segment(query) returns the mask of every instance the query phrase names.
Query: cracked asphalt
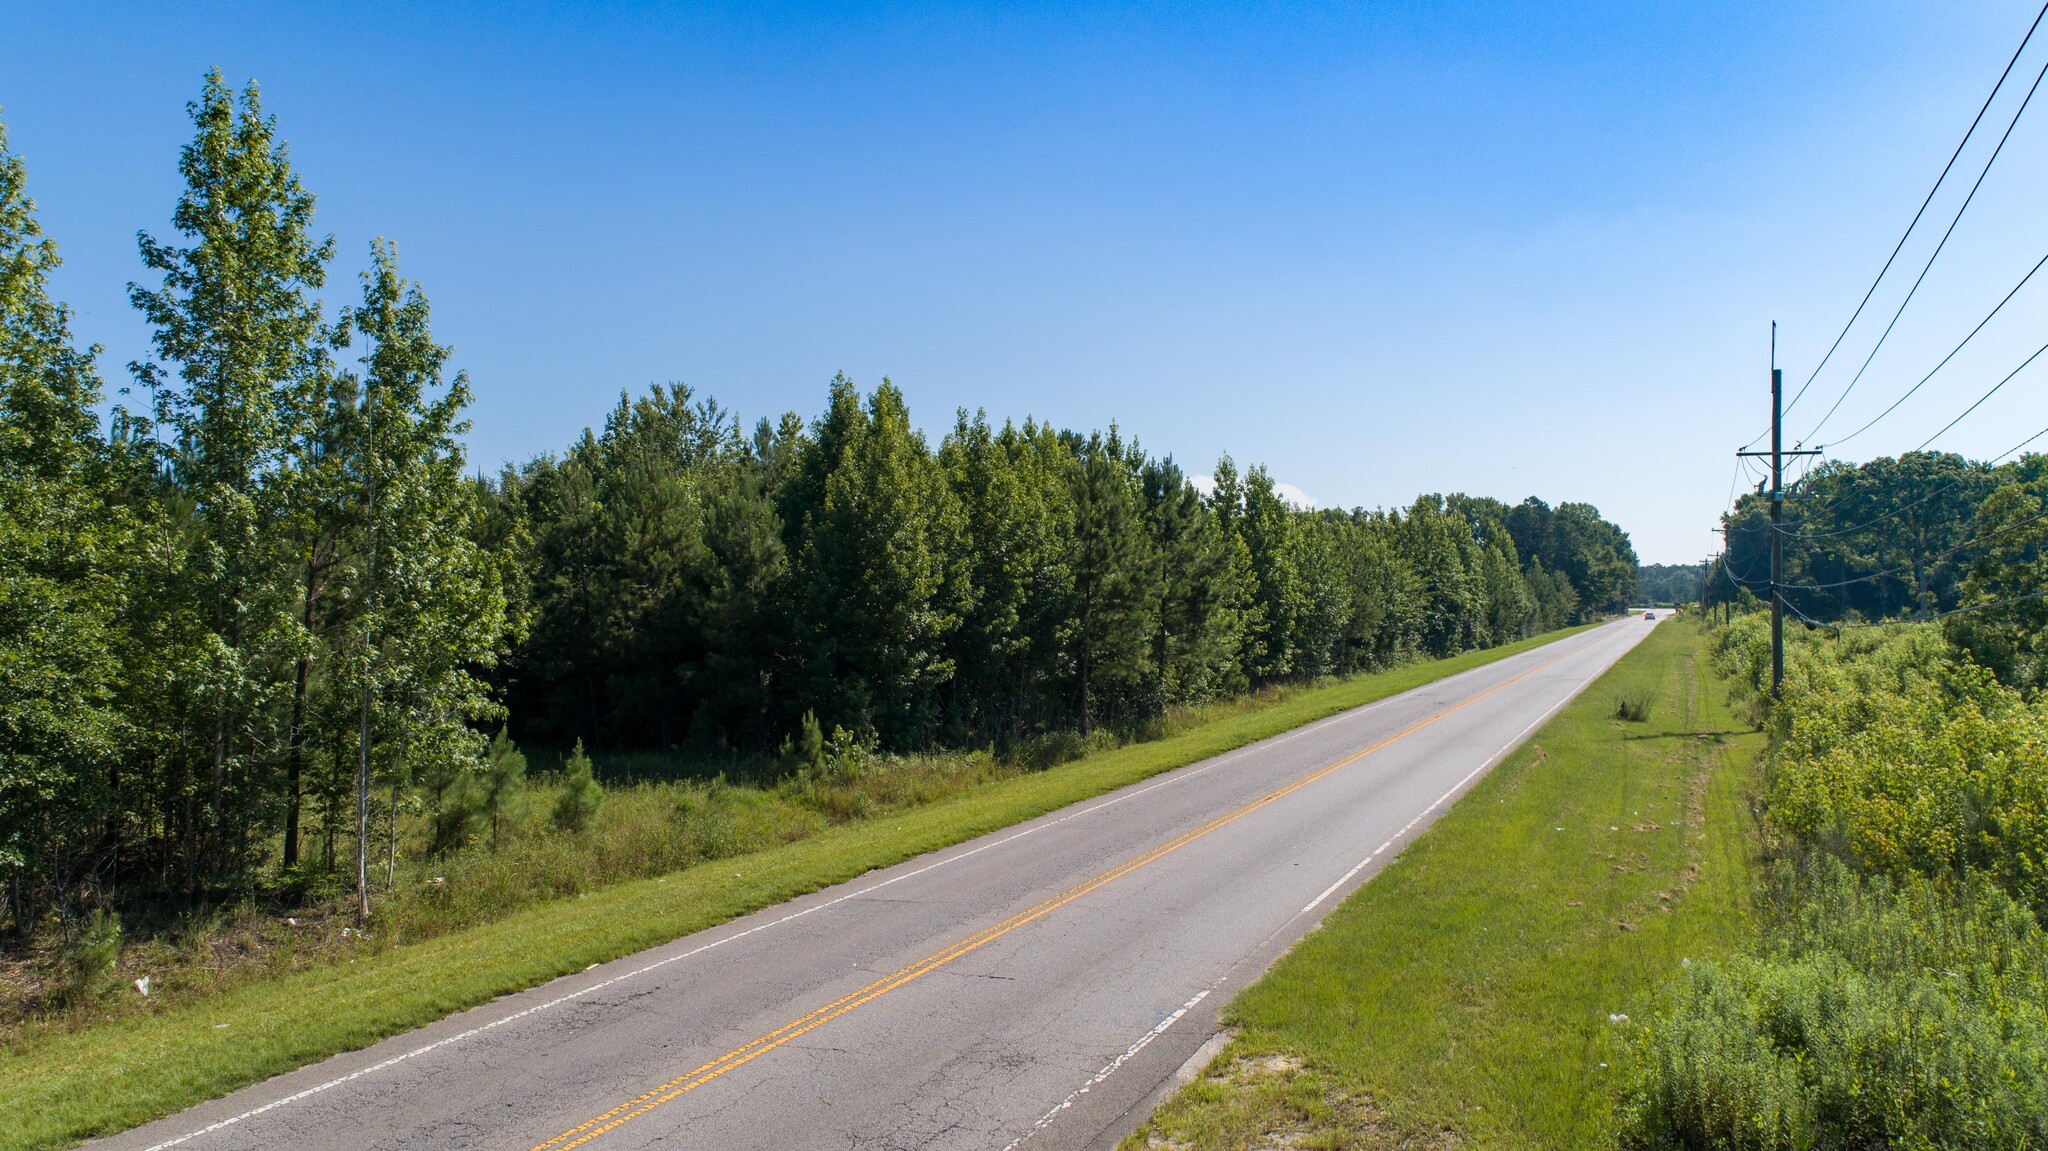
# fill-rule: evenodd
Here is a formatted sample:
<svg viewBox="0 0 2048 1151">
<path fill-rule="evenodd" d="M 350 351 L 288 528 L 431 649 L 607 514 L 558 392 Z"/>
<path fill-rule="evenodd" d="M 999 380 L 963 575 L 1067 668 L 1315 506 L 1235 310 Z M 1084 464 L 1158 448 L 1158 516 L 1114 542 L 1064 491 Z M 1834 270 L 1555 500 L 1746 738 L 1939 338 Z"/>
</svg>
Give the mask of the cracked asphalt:
<svg viewBox="0 0 2048 1151">
<path fill-rule="evenodd" d="M 510 1149 L 975 1149 L 1107 1147 L 1139 1122 L 1214 1028 L 1221 1006 L 1451 804 L 1454 797 L 1655 626 L 1629 616 L 1583 633 L 511 997 L 232 1094 L 90 1146 L 111 1149 Z M 1057 899 L 1194 832 L 1187 842 L 1060 904 Z M 1259 800 L 1351 757 L 1352 761 L 1259 806 Z M 723 1072 L 683 1079 L 712 1063 Z"/>
</svg>

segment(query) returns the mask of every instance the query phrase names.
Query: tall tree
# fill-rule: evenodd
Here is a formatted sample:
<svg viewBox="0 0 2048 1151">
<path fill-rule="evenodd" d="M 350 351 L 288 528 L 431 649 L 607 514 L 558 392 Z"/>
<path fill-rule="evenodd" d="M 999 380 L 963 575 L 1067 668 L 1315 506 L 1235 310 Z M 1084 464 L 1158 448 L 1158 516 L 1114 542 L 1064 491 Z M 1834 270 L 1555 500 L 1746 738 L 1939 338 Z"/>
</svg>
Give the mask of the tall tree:
<svg viewBox="0 0 2048 1151">
<path fill-rule="evenodd" d="M 263 798 L 262 770 L 275 761 L 279 735 L 272 722 L 281 663 L 292 663 L 304 641 L 291 610 L 297 593 L 293 556 L 281 546 L 289 504 L 277 474 L 289 467 L 296 428 L 313 409 L 324 356 L 320 307 L 309 295 L 322 286 L 333 242 L 310 235 L 314 198 L 303 189 L 252 82 L 236 99 L 216 70 L 207 74 L 200 98 L 188 107 L 198 133 L 180 155 L 185 185 L 172 216 L 186 247 L 139 235 L 142 262 L 163 277 L 156 290 L 130 285 L 130 298 L 152 326 L 156 356 L 177 368 L 175 381 L 159 361 L 131 365 L 139 381 L 157 396 L 156 417 L 177 433 L 169 455 L 176 482 L 192 499 L 186 578 L 174 592 L 198 621 L 208 655 L 186 722 L 203 732 L 207 761 L 200 809 L 184 821 L 192 880 L 244 864 Z"/>
<path fill-rule="evenodd" d="M 1244 665 L 1254 681 L 1280 680 L 1295 672 L 1296 615 L 1304 609 L 1303 588 L 1296 565 L 1298 556 L 1292 541 L 1296 523 L 1285 500 L 1277 492 L 1266 468 L 1256 465 L 1245 475 L 1241 511 L 1237 513 L 1236 534 L 1244 542 L 1250 561 L 1257 609 L 1246 631 Z M 1223 494 L 1220 467 L 1218 496 Z"/>
<path fill-rule="evenodd" d="M 40 905 L 53 901 L 65 911 L 85 889 L 113 880 L 111 848 L 118 838 L 113 780 L 126 727 L 117 699 L 121 650 L 115 624 L 124 598 L 128 523 L 113 501 L 111 462 L 92 410 L 101 397 L 93 350 L 78 350 L 69 331 L 69 310 L 49 297 L 48 278 L 59 262 L 55 245 L 42 235 L 26 187 L 25 164 L 8 148 L 4 125 L 0 125 L 0 880 L 0 911 L 22 931 L 34 925 Z"/>
<path fill-rule="evenodd" d="M 372 268 L 363 275 L 363 301 L 341 317 L 340 332 L 366 343 L 359 361 L 360 415 L 350 453 L 363 496 L 363 518 L 357 542 L 361 647 L 340 681 L 365 701 L 358 753 L 358 909 L 366 911 L 370 764 L 379 760 L 395 789 L 423 766 L 479 763 L 485 742 L 474 725 L 500 715 L 481 674 L 494 663 L 507 620 L 501 560 L 484 554 L 473 539 L 482 513 L 463 474 L 466 457 L 461 442 L 470 395 L 466 373 L 442 380 L 449 349 L 433 341 L 426 296 L 399 275 L 394 247 L 381 241 L 372 246 Z"/>
<path fill-rule="evenodd" d="M 1074 617 L 1071 638 L 1080 731 L 1085 736 L 1092 732 L 1105 689 L 1126 692 L 1143 680 L 1153 630 L 1150 543 L 1139 506 L 1136 475 L 1131 461 L 1136 449 L 1127 450 L 1113 426 L 1110 436 L 1095 435 L 1074 445 L 1080 463 L 1071 475 L 1074 520 L 1072 553 Z"/>
<path fill-rule="evenodd" d="M 940 718 L 939 689 L 954 671 L 946 646 L 970 593 L 964 572 L 947 561 L 962 552 L 955 541 L 966 525 L 940 464 L 911 424 L 901 391 L 885 378 L 864 407 L 853 383 L 842 375 L 833 382 L 830 403 L 785 490 L 783 519 L 799 593 L 794 637 L 805 663 L 798 705 L 815 711 L 823 721 L 873 731 L 893 747 L 923 746 L 935 736 Z"/>
<path fill-rule="evenodd" d="M 1171 458 L 1145 461 L 1140 477 L 1145 516 L 1151 539 L 1153 609 L 1152 673 L 1158 684 L 1156 695 L 1161 705 L 1202 701 L 1245 686 L 1239 661 L 1245 623 L 1245 605 L 1252 591 L 1249 555 L 1240 539 L 1225 531 L 1219 518 Z"/>
</svg>

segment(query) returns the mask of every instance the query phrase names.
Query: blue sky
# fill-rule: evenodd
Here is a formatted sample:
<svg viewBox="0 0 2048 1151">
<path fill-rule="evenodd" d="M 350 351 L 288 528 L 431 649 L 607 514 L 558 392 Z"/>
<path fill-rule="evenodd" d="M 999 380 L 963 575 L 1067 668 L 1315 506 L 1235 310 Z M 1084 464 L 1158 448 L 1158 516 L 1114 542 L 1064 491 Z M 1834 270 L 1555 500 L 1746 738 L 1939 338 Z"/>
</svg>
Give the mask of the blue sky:
<svg viewBox="0 0 2048 1151">
<path fill-rule="evenodd" d="M 518 6 L 64 5 L 0 1 L 0 107 L 65 265 L 57 284 L 117 384 L 148 335 L 126 302 L 138 230 L 166 231 L 190 101 L 207 66 L 258 82 L 341 254 L 328 299 L 348 299 L 372 237 L 392 238 L 478 391 L 471 456 L 482 467 L 559 448 L 628 389 L 680 380 L 753 417 L 819 410 L 832 374 L 895 379 L 935 439 L 958 406 L 1088 428 L 1114 421 L 1197 473 L 1226 451 L 1329 505 L 1395 505 L 1425 490 L 1592 501 L 1631 532 L 1645 561 L 1697 560 L 1729 493 L 1733 450 L 1765 420 L 1768 323 L 1781 322 L 1780 359 L 1796 387 L 1832 340 L 2035 14 L 2031 3 L 846 7 Z M 2029 110 L 1914 304 L 1838 418 L 1867 417 L 1908 387 L 2048 249 L 2048 218 L 2033 191 L 2048 173 L 2048 106 Z M 1842 452 L 1850 460 L 1912 448 L 2045 339 L 2048 283 L 2035 285 L 1919 396 Z M 1990 456 L 2048 424 L 2048 366 L 2039 364 L 1935 445 Z M 1796 436 L 1834 399 L 1877 331 L 1853 335 L 1790 422 Z M 2015 74 L 2048 63 L 2048 31 Z M 1939 232 L 1900 258 L 1912 273 Z"/>
</svg>

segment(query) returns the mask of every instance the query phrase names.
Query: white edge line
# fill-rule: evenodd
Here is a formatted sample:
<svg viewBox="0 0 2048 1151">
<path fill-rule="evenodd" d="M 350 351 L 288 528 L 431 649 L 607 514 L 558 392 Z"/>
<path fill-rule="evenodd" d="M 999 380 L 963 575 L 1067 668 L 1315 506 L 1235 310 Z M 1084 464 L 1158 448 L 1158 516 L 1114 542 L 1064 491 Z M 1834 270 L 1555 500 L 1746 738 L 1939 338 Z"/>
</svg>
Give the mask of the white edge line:
<svg viewBox="0 0 2048 1151">
<path fill-rule="evenodd" d="M 1274 746 L 1339 722 L 1361 716 L 1410 693 L 1400 692 L 1301 727 L 1282 735 L 1260 740 L 1218 755 L 1199 765 L 1175 770 L 1166 778 L 1086 808 L 1027 827 L 1015 833 L 852 892 L 651 963 L 422 1046 L 210 1124 L 199 1129 L 149 1146 L 143 1151 L 163 1151 L 346 1084 L 476 1036 L 738 940 L 862 896 L 1067 821 L 1075 819 L 1203 773 L 1258 749 Z M 1090 1082 L 1099 1083 L 1208 993 L 1206 989 Z M 1545 649 L 1539 647 L 1422 685 L 1410 691 L 1437 686 L 1487 668 L 1497 668 L 1518 656 Z M 1374 858 L 1370 856 L 1303 910 L 1311 910 Z M 1085 1087 L 1040 1121 L 1039 1127 L 1089 1088 Z"/>
<path fill-rule="evenodd" d="M 1002 1151 L 1013 1151 L 1048 1125 L 1061 1113 L 1071 1107 L 1084 1095 L 1108 1079 L 1129 1060 L 1134 1057 L 1162 1035 L 1212 992 L 1213 986 L 1202 990 L 1169 1015 L 1109 1063 L 1104 1066 L 1090 1079 L 1038 1119 L 1028 1131 L 1007 1145 Z"/>
<path fill-rule="evenodd" d="M 1478 776 L 1494 766 L 1518 746 L 1532 731 L 1573 700 L 1614 666 L 1610 663 L 1585 680 L 1517 734 L 1401 829 L 1303 907 L 1296 917 L 1310 913 L 1357 875 L 1377 857 L 1391 848 L 1419 823 L 1456 796 Z"/>
<path fill-rule="evenodd" d="M 1584 681 L 1514 736 L 1510 741 L 1378 848 L 1310 902 L 1295 918 L 1312 910 L 1353 878 L 1375 858 L 1390 848 L 1432 811 L 1454 796 L 1475 777 L 1497 763 L 1516 747 L 1533 730 L 1578 696 L 1610 668 L 1611 663 Z M 1143 1036 L 1122 1054 L 1100 1069 L 1091 1079 L 1038 1119 L 1029 1130 L 1004 1147 L 1002 1151 L 1015 1151 L 1096 1086 L 1104 1082 L 1124 1064 L 1175 1024 L 1220 985 L 1220 980 L 1201 991 Z M 1383 701 L 1332 718 L 1357 714 Z M 1296 735 L 1311 729 L 1303 727 Z"/>
</svg>

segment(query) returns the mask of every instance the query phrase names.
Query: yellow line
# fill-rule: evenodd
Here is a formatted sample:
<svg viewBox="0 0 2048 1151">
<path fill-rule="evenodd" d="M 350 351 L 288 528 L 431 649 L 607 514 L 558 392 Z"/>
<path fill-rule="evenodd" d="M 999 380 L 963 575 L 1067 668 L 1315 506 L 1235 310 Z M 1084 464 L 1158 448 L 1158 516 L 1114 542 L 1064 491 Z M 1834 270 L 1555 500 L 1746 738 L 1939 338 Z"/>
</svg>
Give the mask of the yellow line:
<svg viewBox="0 0 2048 1151">
<path fill-rule="evenodd" d="M 951 945 L 665 1083 L 540 1144 L 531 1151 L 570 1151 L 812 1030 L 1052 912 L 1113 881 L 1324 778 L 1365 757 L 1575 654 L 1569 651 L 1419 721 L 1379 741 L 1128 860 L 1030 908 Z"/>
</svg>

